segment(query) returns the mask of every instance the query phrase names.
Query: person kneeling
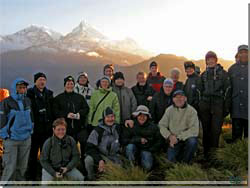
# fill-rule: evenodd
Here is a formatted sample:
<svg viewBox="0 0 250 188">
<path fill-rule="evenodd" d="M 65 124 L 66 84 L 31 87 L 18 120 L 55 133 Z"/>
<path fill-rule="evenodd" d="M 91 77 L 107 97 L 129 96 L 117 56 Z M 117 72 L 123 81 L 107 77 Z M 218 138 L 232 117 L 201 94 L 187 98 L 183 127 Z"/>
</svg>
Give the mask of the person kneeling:
<svg viewBox="0 0 250 188">
<path fill-rule="evenodd" d="M 167 157 L 169 161 L 174 162 L 179 162 L 190 163 L 194 154 L 197 149 L 197 138 L 199 130 L 199 122 L 196 110 L 190 105 L 186 103 L 187 99 L 182 90 L 176 90 L 173 95 L 173 100 L 174 104 L 168 108 L 159 123 L 160 132 L 165 139 L 169 142 L 169 146 L 167 152 Z"/>
<path fill-rule="evenodd" d="M 120 155 L 119 156 L 120 146 L 120 127 L 119 125 L 115 123 L 115 115 L 113 111 L 110 107 L 108 107 L 104 110 L 103 115 L 103 119 L 99 121 L 99 125 L 92 131 L 87 141 L 86 155 L 87 155 L 85 159 L 85 165 L 88 175 L 88 180 L 94 180 L 95 172 L 95 168 L 97 165 L 98 171 L 99 172 L 104 172 L 105 168 L 105 161 L 110 161 L 117 164 L 121 164 Z"/>
<path fill-rule="evenodd" d="M 75 140 L 70 136 L 66 135 L 67 122 L 63 118 L 57 118 L 53 123 L 53 136 L 47 139 L 43 147 L 40 160 L 43 169 L 42 172 L 42 181 L 51 181 L 57 178 L 61 178 L 66 177 L 73 181 L 83 181 L 84 177 L 81 172 L 76 169 L 76 167 L 80 159 L 79 153 L 77 147 Z"/>
<path fill-rule="evenodd" d="M 159 129 L 156 125 L 151 122 L 151 114 L 149 113 L 149 109 L 145 106 L 144 105 L 140 105 L 132 115 L 135 117 L 134 124 L 133 128 L 127 127 L 129 128 L 124 128 L 123 133 L 123 140 L 122 138 L 123 145 L 126 145 L 126 157 L 134 164 L 136 160 L 137 156 L 140 157 L 140 161 L 143 168 L 148 171 L 152 169 L 153 165 L 153 154 L 160 151 L 161 149 L 162 137 L 160 133 Z"/>
</svg>

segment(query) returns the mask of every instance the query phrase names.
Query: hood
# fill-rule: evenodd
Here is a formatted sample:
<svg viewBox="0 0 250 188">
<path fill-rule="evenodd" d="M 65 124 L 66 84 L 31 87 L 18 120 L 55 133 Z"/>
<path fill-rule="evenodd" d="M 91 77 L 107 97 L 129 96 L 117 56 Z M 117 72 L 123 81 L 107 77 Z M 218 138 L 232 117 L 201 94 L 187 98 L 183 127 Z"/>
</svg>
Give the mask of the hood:
<svg viewBox="0 0 250 188">
<path fill-rule="evenodd" d="M 16 88 L 16 84 L 19 82 L 24 82 L 28 84 L 28 83 L 25 79 L 21 78 L 18 78 L 14 80 L 11 86 L 11 96 L 14 100 L 18 101 L 16 100 L 20 100 L 24 99 L 24 98 L 26 94 L 17 94 Z"/>
<path fill-rule="evenodd" d="M 155 77 L 161 78 L 163 75 L 159 72 L 157 72 L 157 76 Z M 148 75 L 148 78 L 154 77 L 154 75 L 153 77 L 151 71 Z"/>
</svg>

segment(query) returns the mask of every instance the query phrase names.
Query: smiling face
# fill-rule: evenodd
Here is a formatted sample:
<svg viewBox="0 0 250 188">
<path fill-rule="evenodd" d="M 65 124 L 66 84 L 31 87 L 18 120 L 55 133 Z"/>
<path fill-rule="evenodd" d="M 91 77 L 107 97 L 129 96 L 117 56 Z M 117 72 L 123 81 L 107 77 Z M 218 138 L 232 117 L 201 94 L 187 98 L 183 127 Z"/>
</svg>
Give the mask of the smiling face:
<svg viewBox="0 0 250 188">
<path fill-rule="evenodd" d="M 104 123 L 109 126 L 110 126 L 114 125 L 115 121 L 115 115 L 113 114 L 111 114 L 104 117 Z"/>
<path fill-rule="evenodd" d="M 88 81 L 88 78 L 82 75 L 83 76 L 80 76 L 78 81 L 80 85 L 86 85 Z"/>
<path fill-rule="evenodd" d="M 65 85 L 65 90 L 68 94 L 69 93 L 73 92 L 74 86 L 74 82 L 72 81 L 67 81 Z"/>
<path fill-rule="evenodd" d="M 176 95 L 173 99 L 173 101 L 175 105 L 176 106 L 180 108 L 184 106 L 186 102 L 187 99 L 186 96 L 180 95 Z"/>
<path fill-rule="evenodd" d="M 100 82 L 100 87 L 104 89 L 108 89 L 109 87 L 109 81 L 105 79 L 102 79 Z"/>
<path fill-rule="evenodd" d="M 111 79 L 113 76 L 113 70 L 110 68 L 106 68 L 104 71 L 104 75 L 109 77 Z"/>
<path fill-rule="evenodd" d="M 123 86 L 125 81 L 123 79 L 119 78 L 115 80 L 115 85 L 118 86 Z"/>
<path fill-rule="evenodd" d="M 208 68 L 212 68 L 216 66 L 217 64 L 217 59 L 215 57 L 211 57 L 207 59 L 206 62 Z"/>
<path fill-rule="evenodd" d="M 53 128 L 53 131 L 54 135 L 60 139 L 62 139 L 66 134 L 66 126 L 64 124 L 61 124 L 57 125 L 57 126 Z"/>
<path fill-rule="evenodd" d="M 137 117 L 137 120 L 140 125 L 142 125 L 147 121 L 148 117 L 146 114 L 141 114 L 143 113 L 139 114 Z"/>
<path fill-rule="evenodd" d="M 40 77 L 36 80 L 35 84 L 37 88 L 41 90 L 45 88 L 46 84 L 46 80 L 47 82 L 46 78 L 42 77 Z"/>
<path fill-rule="evenodd" d="M 185 71 L 187 75 L 188 76 L 192 75 L 195 71 L 193 68 L 189 67 L 185 69 Z"/>
<path fill-rule="evenodd" d="M 173 90 L 173 86 L 171 85 L 167 85 L 163 86 L 164 93 L 167 95 L 170 95 Z"/>
</svg>

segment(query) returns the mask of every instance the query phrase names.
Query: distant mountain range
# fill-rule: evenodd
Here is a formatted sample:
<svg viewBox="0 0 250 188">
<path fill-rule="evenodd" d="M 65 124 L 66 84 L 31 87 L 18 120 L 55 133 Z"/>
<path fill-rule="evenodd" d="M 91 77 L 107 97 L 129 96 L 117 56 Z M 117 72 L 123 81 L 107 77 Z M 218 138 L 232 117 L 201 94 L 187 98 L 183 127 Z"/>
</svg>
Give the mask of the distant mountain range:
<svg viewBox="0 0 250 188">
<path fill-rule="evenodd" d="M 83 21 L 69 33 L 64 36 L 58 32 L 52 30 L 46 27 L 32 25 L 26 28 L 11 35 L 0 36 L 0 52 L 2 53 L 11 51 L 22 50 L 28 50 L 34 52 L 64 53 L 78 53 L 85 54 L 88 56 L 94 56 L 104 58 L 109 58 L 104 55 L 109 54 L 115 54 L 119 56 L 123 54 L 134 56 L 138 58 L 145 59 L 153 56 L 153 54 L 141 48 L 133 39 L 129 38 L 122 40 L 112 40 L 107 37 L 101 33 L 92 26 L 85 21 Z M 129 65 L 136 63 L 125 58 L 121 61 L 116 64 Z"/>
<path fill-rule="evenodd" d="M 55 91 L 55 95 L 63 90 L 63 78 L 69 75 L 76 76 L 78 72 L 83 71 L 88 72 L 90 83 L 94 86 L 96 81 L 103 75 L 103 65 L 110 63 L 114 64 L 116 71 L 120 71 L 124 72 L 127 86 L 132 86 L 136 81 L 136 72 L 141 71 L 148 72 L 150 62 L 155 61 L 159 64 L 160 71 L 167 77 L 171 68 L 178 67 L 182 72 L 180 80 L 184 81 L 186 77 L 184 70 L 183 63 L 187 58 L 169 54 L 161 54 L 156 56 L 138 46 L 134 40 L 128 38 L 124 40 L 118 41 L 111 40 L 106 37 L 84 21 L 82 21 L 78 26 L 65 36 L 48 28 L 35 26 L 33 25 L 14 34 L 0 37 L 0 45 L 1 49 L 0 58 L 0 87 L 9 89 L 12 81 L 17 77 L 23 77 L 29 81 L 33 86 L 33 74 L 39 71 L 46 72 L 48 79 L 48 87 Z M 226 60 L 219 59 L 219 61 L 226 70 L 234 62 Z M 193 61 L 201 68 L 201 72 L 205 70 L 205 64 L 204 60 Z"/>
</svg>

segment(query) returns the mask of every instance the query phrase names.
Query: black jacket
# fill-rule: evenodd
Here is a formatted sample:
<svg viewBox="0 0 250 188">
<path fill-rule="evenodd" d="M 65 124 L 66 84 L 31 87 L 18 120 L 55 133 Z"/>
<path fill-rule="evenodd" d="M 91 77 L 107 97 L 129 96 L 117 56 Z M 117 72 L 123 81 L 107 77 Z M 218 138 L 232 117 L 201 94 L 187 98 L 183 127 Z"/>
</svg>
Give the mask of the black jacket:
<svg viewBox="0 0 250 188">
<path fill-rule="evenodd" d="M 139 125 L 138 121 L 136 119 L 134 122 L 134 126 L 133 128 L 129 128 L 123 127 L 122 136 L 122 140 L 121 138 L 122 145 L 126 146 L 126 145 L 130 144 L 134 144 L 141 150 L 153 152 L 158 152 L 162 149 L 161 148 L 163 142 L 163 138 L 160 133 L 160 131 L 157 125 L 153 124 L 149 119 L 144 125 Z M 142 144 L 141 142 L 141 138 L 145 138 L 148 142 L 146 144 Z"/>
<path fill-rule="evenodd" d="M 173 91 L 173 93 L 178 90 L 183 90 L 183 83 L 179 81 L 178 80 L 174 86 Z"/>
<path fill-rule="evenodd" d="M 36 86 L 32 87 L 34 88 L 29 88 L 27 92 L 27 96 L 31 101 L 32 110 L 34 117 L 34 134 L 44 134 L 50 136 L 52 132 L 53 115 L 52 114 L 53 108 L 52 110 L 53 96 L 53 92 L 50 90 L 46 88 L 44 88 L 43 92 L 40 92 Z"/>
<path fill-rule="evenodd" d="M 172 94 L 169 96 L 167 96 L 164 92 L 163 88 L 161 88 L 159 93 L 155 93 L 155 95 L 153 97 L 152 101 L 151 101 L 149 106 L 150 112 L 152 116 L 153 122 L 157 124 L 161 119 L 164 114 L 166 109 L 173 104 L 172 98 Z"/>
<path fill-rule="evenodd" d="M 220 64 L 217 64 L 215 68 L 207 68 L 201 75 L 202 84 L 201 95 L 201 101 L 205 102 L 208 105 L 212 108 L 215 107 L 223 108 L 223 112 L 224 110 L 226 116 L 228 114 L 231 104 L 231 85 L 230 80 L 228 74 L 223 68 Z"/>
<path fill-rule="evenodd" d="M 89 107 L 85 99 L 82 95 L 73 92 L 71 93 L 64 92 L 56 96 L 53 104 L 54 108 L 54 113 L 56 118 L 60 118 L 61 117 L 65 118 L 65 119 L 67 123 L 67 134 L 71 136 L 76 139 L 76 136 L 79 132 L 80 131 L 85 128 L 85 120 L 87 116 L 89 111 Z M 79 120 L 75 119 L 74 120 L 67 118 L 68 113 L 78 113 L 80 114 L 80 118 Z"/>
<path fill-rule="evenodd" d="M 137 105 L 139 106 L 140 105 L 144 105 L 148 107 L 149 107 L 149 102 L 151 102 L 146 99 L 150 96 L 153 96 L 155 92 L 154 92 L 153 88 L 148 85 L 147 82 L 144 86 L 140 86 L 138 82 L 136 85 L 131 88 L 135 96 L 137 101 Z"/>
<path fill-rule="evenodd" d="M 230 67 L 228 72 L 230 77 L 232 89 L 232 98 L 231 115 L 232 118 L 237 118 L 248 119 L 248 63 L 245 63 L 237 62 Z"/>
<path fill-rule="evenodd" d="M 198 106 L 200 99 L 201 95 L 200 95 L 202 84 L 200 76 L 196 73 L 191 74 L 193 75 L 188 76 L 188 77 L 183 88 L 184 91 L 186 96 L 187 96 L 187 100 L 188 104 L 192 105 L 198 112 Z"/>
</svg>

